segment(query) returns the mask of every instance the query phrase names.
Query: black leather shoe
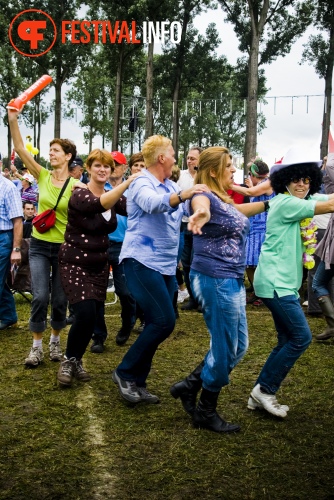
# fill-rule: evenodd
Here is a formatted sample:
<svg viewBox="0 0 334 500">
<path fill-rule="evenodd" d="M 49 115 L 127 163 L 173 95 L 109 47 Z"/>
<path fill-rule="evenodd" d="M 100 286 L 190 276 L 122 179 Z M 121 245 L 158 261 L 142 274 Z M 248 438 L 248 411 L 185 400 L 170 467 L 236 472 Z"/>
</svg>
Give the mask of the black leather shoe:
<svg viewBox="0 0 334 500">
<path fill-rule="evenodd" d="M 130 336 L 131 330 L 130 331 L 126 331 L 121 328 L 117 334 L 116 337 L 116 344 L 120 346 L 124 345 L 126 343 Z"/>
<path fill-rule="evenodd" d="M 181 306 L 181 310 L 186 311 L 193 310 L 197 310 L 198 307 L 196 302 L 195 301 L 190 299 L 187 303 Z"/>
<path fill-rule="evenodd" d="M 104 350 L 104 343 L 102 339 L 97 338 L 95 339 L 94 339 L 92 344 L 90 350 L 92 353 L 102 353 Z"/>
</svg>

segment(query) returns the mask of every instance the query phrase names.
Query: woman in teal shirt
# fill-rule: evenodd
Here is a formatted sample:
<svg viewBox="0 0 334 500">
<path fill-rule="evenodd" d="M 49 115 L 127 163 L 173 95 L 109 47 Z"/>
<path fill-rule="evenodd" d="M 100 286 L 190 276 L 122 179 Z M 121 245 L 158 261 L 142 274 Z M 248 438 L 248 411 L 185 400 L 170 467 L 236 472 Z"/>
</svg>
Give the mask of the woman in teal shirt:
<svg viewBox="0 0 334 500">
<path fill-rule="evenodd" d="M 319 191 L 322 179 L 320 168 L 321 162 L 306 162 L 299 163 L 274 165 L 271 170 L 270 177 L 271 184 L 277 196 L 268 202 L 270 207 L 267 222 L 266 237 L 262 247 L 258 266 L 255 273 L 254 284 L 255 293 L 271 311 L 274 320 L 278 341 L 277 346 L 273 349 L 261 371 L 248 401 L 248 408 L 253 409 L 257 408 L 264 409 L 275 416 L 286 417 L 289 408 L 284 405 L 279 405 L 275 395 L 284 379 L 297 360 L 308 347 L 312 339 L 312 335 L 299 301 L 298 291 L 302 283 L 303 263 L 306 259 L 305 248 L 300 229 L 311 221 L 304 220 L 315 215 L 334 211 L 333 195 L 324 195 L 310 196 Z"/>
</svg>

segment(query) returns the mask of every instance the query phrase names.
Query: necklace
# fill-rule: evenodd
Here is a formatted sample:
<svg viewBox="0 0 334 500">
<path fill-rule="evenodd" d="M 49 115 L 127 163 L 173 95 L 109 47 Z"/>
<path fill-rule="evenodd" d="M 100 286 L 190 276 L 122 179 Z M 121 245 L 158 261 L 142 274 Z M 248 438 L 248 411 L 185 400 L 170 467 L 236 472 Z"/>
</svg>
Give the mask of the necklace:
<svg viewBox="0 0 334 500">
<path fill-rule="evenodd" d="M 62 182 L 66 180 L 68 178 L 62 179 L 57 178 L 54 174 L 54 172 L 51 172 L 52 177 L 57 181 Z"/>
</svg>

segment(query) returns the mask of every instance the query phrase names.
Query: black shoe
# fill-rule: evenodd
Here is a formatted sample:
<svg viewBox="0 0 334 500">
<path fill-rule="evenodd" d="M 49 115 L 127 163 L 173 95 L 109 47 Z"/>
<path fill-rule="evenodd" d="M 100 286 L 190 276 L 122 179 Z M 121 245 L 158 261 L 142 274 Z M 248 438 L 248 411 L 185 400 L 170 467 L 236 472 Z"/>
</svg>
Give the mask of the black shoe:
<svg viewBox="0 0 334 500">
<path fill-rule="evenodd" d="M 160 403 L 160 402 L 159 398 L 155 395 L 151 394 L 147 389 L 146 387 L 138 387 L 137 385 L 137 388 L 141 398 L 141 401 L 147 403 L 152 404 L 156 404 Z"/>
<path fill-rule="evenodd" d="M 125 331 L 122 327 L 117 334 L 116 337 L 116 344 L 120 346 L 124 345 L 126 343 L 130 336 L 131 330 L 129 331 Z"/>
<path fill-rule="evenodd" d="M 199 303 L 197 310 L 198 313 L 203 313 L 203 309 L 201 305 Z"/>
<path fill-rule="evenodd" d="M 225 421 L 216 411 L 217 402 L 219 394 L 219 392 L 212 392 L 207 390 L 203 388 L 200 399 L 198 405 L 193 414 L 193 425 L 198 428 L 205 428 L 215 432 L 224 433 L 228 433 L 237 432 L 241 429 L 239 425 L 230 423 Z"/>
<path fill-rule="evenodd" d="M 68 325 L 72 325 L 74 323 L 75 317 L 74 315 L 71 315 L 67 317 L 66 320 L 66 324 Z"/>
<path fill-rule="evenodd" d="M 170 389 L 170 393 L 175 399 L 180 398 L 184 409 L 188 414 L 192 416 L 196 408 L 196 401 L 197 395 L 200 390 L 202 386 L 201 374 L 204 364 L 203 360 L 200 365 L 197 366 L 193 372 L 188 375 L 185 379 L 173 385 Z"/>
<path fill-rule="evenodd" d="M 181 306 L 181 310 L 187 311 L 192 310 L 197 310 L 198 308 L 198 307 L 197 303 L 193 300 L 190 299 L 187 303 Z"/>
<path fill-rule="evenodd" d="M 104 343 L 102 339 L 98 338 L 94 339 L 93 338 L 93 342 L 91 346 L 90 351 L 93 353 L 102 353 L 104 350 Z"/>
</svg>

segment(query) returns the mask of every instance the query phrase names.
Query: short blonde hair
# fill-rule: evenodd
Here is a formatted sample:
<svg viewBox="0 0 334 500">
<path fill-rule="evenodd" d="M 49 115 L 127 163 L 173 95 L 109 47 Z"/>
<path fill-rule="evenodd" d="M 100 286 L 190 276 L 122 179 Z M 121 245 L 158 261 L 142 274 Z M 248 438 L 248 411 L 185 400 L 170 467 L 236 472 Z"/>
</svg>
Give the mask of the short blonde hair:
<svg viewBox="0 0 334 500">
<path fill-rule="evenodd" d="M 85 163 L 85 166 L 90 168 L 94 161 L 99 161 L 104 165 L 109 165 L 110 168 L 113 173 L 115 167 L 115 163 L 111 153 L 106 150 L 102 149 L 95 149 L 90 152 L 90 153 Z"/>
<path fill-rule="evenodd" d="M 198 169 L 194 180 L 194 184 L 204 184 L 208 186 L 210 190 L 218 195 L 225 203 L 233 203 L 222 185 L 222 178 L 227 165 L 232 156 L 227 148 L 218 146 L 214 147 L 209 147 L 202 152 L 199 157 Z M 215 173 L 215 177 L 212 177 L 211 173 Z"/>
<path fill-rule="evenodd" d="M 147 169 L 152 165 L 156 163 L 160 154 L 164 154 L 167 148 L 172 145 L 171 140 L 161 135 L 153 135 L 148 138 L 144 143 L 142 148 L 142 152 Z"/>
</svg>

